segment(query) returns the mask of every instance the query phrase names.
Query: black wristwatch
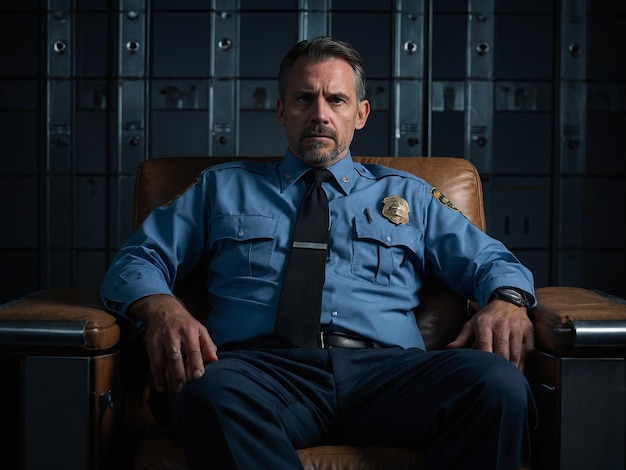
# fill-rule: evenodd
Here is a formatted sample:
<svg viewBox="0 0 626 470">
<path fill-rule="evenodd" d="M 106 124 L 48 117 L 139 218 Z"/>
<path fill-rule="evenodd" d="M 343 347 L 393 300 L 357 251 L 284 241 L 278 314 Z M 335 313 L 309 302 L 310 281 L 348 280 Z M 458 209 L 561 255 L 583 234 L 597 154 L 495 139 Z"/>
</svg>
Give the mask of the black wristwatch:
<svg viewBox="0 0 626 470">
<path fill-rule="evenodd" d="M 494 290 L 492 297 L 509 302 L 519 307 L 524 307 L 528 310 L 529 302 L 526 296 L 525 292 L 520 289 L 512 287 L 504 286 L 505 287 L 500 287 Z"/>
</svg>

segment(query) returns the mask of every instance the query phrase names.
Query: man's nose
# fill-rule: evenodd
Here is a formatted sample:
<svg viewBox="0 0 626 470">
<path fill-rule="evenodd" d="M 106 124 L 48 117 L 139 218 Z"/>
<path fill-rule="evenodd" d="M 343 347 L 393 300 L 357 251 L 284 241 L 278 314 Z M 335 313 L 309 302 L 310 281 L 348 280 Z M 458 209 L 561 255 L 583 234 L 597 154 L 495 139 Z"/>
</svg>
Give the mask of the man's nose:
<svg viewBox="0 0 626 470">
<path fill-rule="evenodd" d="M 329 106 L 326 100 L 322 98 L 319 98 L 314 101 L 311 111 L 311 120 L 317 123 L 324 123 L 328 122 L 329 110 Z"/>
</svg>

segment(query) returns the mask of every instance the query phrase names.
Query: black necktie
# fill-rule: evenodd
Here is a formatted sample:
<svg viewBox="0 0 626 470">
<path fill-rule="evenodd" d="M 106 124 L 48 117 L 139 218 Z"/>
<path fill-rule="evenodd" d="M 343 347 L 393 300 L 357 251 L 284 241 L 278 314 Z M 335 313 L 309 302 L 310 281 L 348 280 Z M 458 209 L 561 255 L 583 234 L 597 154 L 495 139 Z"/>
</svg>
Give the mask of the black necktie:
<svg viewBox="0 0 626 470">
<path fill-rule="evenodd" d="M 327 254 L 329 215 L 328 200 L 321 183 L 332 179 L 332 175 L 328 170 L 310 169 L 304 177 L 308 185 L 298 213 L 290 256 L 278 306 L 274 332 L 289 341 L 294 347 L 319 347 L 319 339 L 321 304 Z"/>
</svg>

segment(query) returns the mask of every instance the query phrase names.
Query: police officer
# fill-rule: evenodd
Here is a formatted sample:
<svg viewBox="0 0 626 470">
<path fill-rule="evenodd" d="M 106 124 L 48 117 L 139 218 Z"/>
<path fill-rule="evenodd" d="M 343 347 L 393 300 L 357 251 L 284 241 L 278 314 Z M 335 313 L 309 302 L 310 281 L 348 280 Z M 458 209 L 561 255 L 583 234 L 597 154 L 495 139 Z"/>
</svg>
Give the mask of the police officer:
<svg viewBox="0 0 626 470">
<path fill-rule="evenodd" d="M 514 469 L 529 459 L 529 433 L 535 418 L 531 393 L 522 372 L 526 355 L 533 349 L 533 330 L 526 311 L 535 304 L 532 274 L 500 243 L 475 228 L 441 193 L 416 176 L 387 168 L 353 163 L 349 148 L 355 131 L 364 127 L 370 112 L 361 57 L 350 45 L 324 37 L 298 43 L 288 52 L 280 66 L 277 117 L 286 130 L 288 147 L 280 163 L 231 163 L 204 170 L 193 186 L 167 206 L 155 210 L 119 252 L 102 285 L 103 302 L 114 312 L 145 323 L 147 349 L 156 388 L 170 393 L 172 418 L 192 468 L 302 468 L 295 450 L 327 442 L 414 447 L 427 452 L 430 468 Z M 329 239 L 320 311 L 320 330 L 347 347 L 293 347 L 276 336 L 274 328 L 298 208 L 306 190 L 305 174 L 311 167 L 329 170 L 331 177 L 321 185 L 329 203 Z M 476 300 L 481 307 L 445 351 L 427 351 L 411 310 L 419 304 L 418 292 L 426 276 L 435 275 L 454 290 Z M 206 286 L 212 308 L 205 325 L 196 320 L 172 294 L 174 282 L 187 274 L 201 260 L 206 260 Z"/>
</svg>

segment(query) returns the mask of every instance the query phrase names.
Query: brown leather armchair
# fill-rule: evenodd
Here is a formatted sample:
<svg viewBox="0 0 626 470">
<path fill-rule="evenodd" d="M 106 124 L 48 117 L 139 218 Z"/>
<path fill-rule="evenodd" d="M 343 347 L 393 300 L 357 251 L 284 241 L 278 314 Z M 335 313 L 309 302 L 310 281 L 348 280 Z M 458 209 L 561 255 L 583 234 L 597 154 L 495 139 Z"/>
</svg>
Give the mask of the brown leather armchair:
<svg viewBox="0 0 626 470">
<path fill-rule="evenodd" d="M 68 289 L 40 293 L 4 306 L 0 311 L 0 355 L 9 354 L 19 365 L 24 408 L 13 417 L 21 422 L 16 460 L 22 462 L 35 452 L 45 452 L 49 463 L 71 451 L 64 446 L 63 430 L 76 427 L 63 419 L 65 413 L 76 408 L 72 401 L 54 411 L 41 406 L 36 416 L 27 411 L 40 368 L 32 369 L 33 357 L 85 358 L 85 381 L 77 393 L 77 385 L 57 388 L 51 393 L 79 396 L 86 394 L 83 417 L 89 437 L 83 440 L 85 468 L 183 469 L 185 463 L 181 448 L 170 429 L 159 424 L 148 408 L 149 370 L 141 336 L 104 311 L 97 290 Z M 559 287 L 537 289 L 538 306 L 531 312 L 539 350 L 526 372 L 535 390 L 540 412 L 540 425 L 533 468 L 567 468 L 568 452 L 598 455 L 610 453 L 609 465 L 624 460 L 624 355 L 626 331 L 626 306 L 616 299 L 583 289 Z M 562 428 L 570 401 L 563 400 L 563 392 L 573 395 L 568 367 L 582 357 L 608 360 L 612 368 L 611 396 L 622 401 L 609 412 L 621 414 L 621 428 L 611 430 L 591 447 Z M 362 157 L 356 161 L 382 164 L 411 172 L 430 182 L 444 194 L 480 229 L 485 230 L 481 180 L 474 166 L 464 159 L 415 157 L 406 158 Z M 136 182 L 134 223 L 137 227 L 152 209 L 169 201 L 184 189 L 203 168 L 230 159 L 191 157 L 155 159 L 144 162 L 138 170 Z M 424 455 L 410 449 L 377 447 L 324 446 L 298 450 L 305 469 L 409 469 L 424 468 Z M 451 292 L 437 280 L 430 280 L 422 293 L 423 302 L 415 313 L 428 349 L 442 348 L 454 337 L 473 310 L 471 301 Z M 197 283 L 198 279 L 193 274 L 178 284 L 176 293 L 200 319 L 209 309 Z M 578 412 L 576 425 L 587 425 L 598 416 L 597 409 L 586 414 Z M 65 377 L 76 374 L 63 368 L 50 373 L 60 385 L 65 383 Z M 44 421 L 56 421 L 53 431 L 37 424 Z M 585 391 L 586 397 L 593 399 L 593 391 Z M 591 327 L 593 334 L 582 333 Z M 575 454 L 572 461 L 582 461 Z M 620 365 L 622 384 L 618 379 Z M 597 361 L 588 367 L 598 367 Z"/>
</svg>

